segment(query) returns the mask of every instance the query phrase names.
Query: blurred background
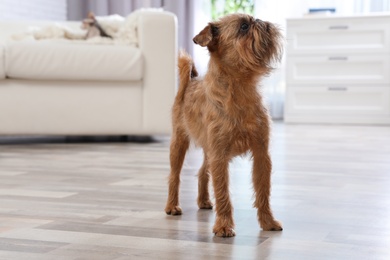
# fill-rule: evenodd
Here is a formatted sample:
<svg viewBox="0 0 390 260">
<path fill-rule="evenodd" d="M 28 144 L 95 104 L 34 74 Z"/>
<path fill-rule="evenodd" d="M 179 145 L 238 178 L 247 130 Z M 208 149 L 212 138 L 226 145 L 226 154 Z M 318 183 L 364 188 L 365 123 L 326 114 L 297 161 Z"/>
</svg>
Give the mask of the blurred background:
<svg viewBox="0 0 390 260">
<path fill-rule="evenodd" d="M 104 16 L 114 14 L 126 16 L 133 11 L 140 8 L 161 8 L 174 13 L 178 16 L 179 47 L 185 49 L 194 56 L 197 68 L 201 75 L 207 70 L 208 55 L 207 50 L 193 44 L 192 39 L 210 20 L 217 19 L 219 16 L 234 12 L 243 12 L 251 14 L 261 19 L 270 21 L 279 25 L 284 34 L 286 30 L 286 18 L 302 17 L 312 8 L 333 8 L 336 15 L 345 16 L 357 14 L 364 14 L 386 12 L 390 11 L 390 0 L 345 0 L 341 1 L 331 0 L 296 0 L 292 1 L 278 0 L 118 0 L 112 1 L 106 0 L 0 0 L 0 20 L 82 20 L 91 10 L 98 16 Z M 273 119 L 282 119 L 283 115 L 286 85 L 285 78 L 285 58 L 277 65 L 277 69 L 270 77 L 263 81 L 261 90 L 266 98 Z M 287 44 L 289 39 L 285 39 Z"/>
</svg>

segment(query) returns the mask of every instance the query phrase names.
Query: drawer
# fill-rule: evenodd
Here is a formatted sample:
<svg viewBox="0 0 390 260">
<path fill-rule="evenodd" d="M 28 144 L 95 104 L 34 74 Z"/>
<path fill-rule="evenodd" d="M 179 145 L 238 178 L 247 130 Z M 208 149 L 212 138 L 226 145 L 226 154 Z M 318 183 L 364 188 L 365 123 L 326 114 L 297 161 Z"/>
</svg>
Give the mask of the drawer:
<svg viewBox="0 0 390 260">
<path fill-rule="evenodd" d="M 287 51 L 288 54 L 297 53 L 330 53 L 350 51 L 356 53 L 365 52 L 390 52 L 390 17 L 368 17 L 366 18 L 356 18 L 344 19 L 340 18 L 316 19 L 311 19 L 289 20 L 287 24 L 287 42 L 288 40 Z"/>
<path fill-rule="evenodd" d="M 331 84 L 335 83 L 372 84 L 386 84 L 390 83 L 389 72 L 389 57 L 382 55 L 375 54 L 367 55 L 360 54 L 358 55 L 343 55 L 302 56 L 287 56 L 287 82 L 294 84 L 298 83 L 301 84 L 316 84 L 320 83 Z"/>
<path fill-rule="evenodd" d="M 383 116 L 390 115 L 390 86 L 372 87 L 374 86 L 357 87 L 339 86 L 335 85 L 331 86 L 317 86 L 312 87 L 288 86 L 286 104 L 286 113 L 291 114 L 308 114 L 317 115 L 324 114 L 339 115 L 362 116 L 366 115 L 379 116 Z"/>
</svg>

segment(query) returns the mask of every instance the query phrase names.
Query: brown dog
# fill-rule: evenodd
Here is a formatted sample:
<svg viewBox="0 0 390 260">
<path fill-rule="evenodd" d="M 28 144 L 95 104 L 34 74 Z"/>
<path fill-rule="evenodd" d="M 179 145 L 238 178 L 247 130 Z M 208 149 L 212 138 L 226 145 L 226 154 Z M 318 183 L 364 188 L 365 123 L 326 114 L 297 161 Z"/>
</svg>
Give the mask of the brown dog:
<svg viewBox="0 0 390 260">
<path fill-rule="evenodd" d="M 216 222 L 212 231 L 218 236 L 228 237 L 235 236 L 232 204 L 229 195 L 229 175 L 228 170 L 229 162 L 233 157 L 251 151 L 253 159 L 253 182 L 255 193 L 255 200 L 254 205 L 258 210 L 258 219 L 263 230 L 282 230 L 281 224 L 274 219 L 269 203 L 271 176 L 271 161 L 269 153 L 269 143 L 270 121 L 268 113 L 256 88 L 258 82 L 261 77 L 269 74 L 272 69 L 272 62 L 279 60 L 281 55 L 281 36 L 276 26 L 244 14 L 234 14 L 223 17 L 217 22 L 210 23 L 192 40 L 197 44 L 209 48 L 210 58 L 208 71 L 203 80 L 196 79 L 197 73 L 190 56 L 184 52 L 180 54 L 179 61 L 180 84 L 173 108 L 173 131 L 170 152 L 171 171 L 169 181 L 169 196 L 165 210 L 167 214 L 178 215 L 183 214 L 179 204 L 179 193 L 180 173 L 186 152 L 191 139 L 204 150 L 204 162 L 199 172 L 198 197 L 198 205 L 200 209 L 212 209 L 213 205 L 210 199 L 208 188 L 209 173 L 211 173 L 216 202 Z"/>
</svg>

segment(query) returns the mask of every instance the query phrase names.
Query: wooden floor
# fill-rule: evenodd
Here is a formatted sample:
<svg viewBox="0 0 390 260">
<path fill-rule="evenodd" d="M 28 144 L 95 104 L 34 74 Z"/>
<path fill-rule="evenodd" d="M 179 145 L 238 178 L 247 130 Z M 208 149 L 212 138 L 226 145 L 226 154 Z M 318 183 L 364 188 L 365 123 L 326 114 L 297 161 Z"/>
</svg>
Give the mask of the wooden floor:
<svg viewBox="0 0 390 260">
<path fill-rule="evenodd" d="M 196 209 L 197 184 L 196 175 L 202 159 L 202 152 L 193 147 L 187 157 L 182 175 L 181 202 L 184 214 L 180 216 L 167 216 L 164 212 L 167 188 L 169 145 L 168 140 L 148 144 L 126 143 L 34 143 L 0 144 L 0 259 L 56 259 L 294 259 L 390 259 L 390 127 L 286 125 L 282 123 L 274 123 L 272 145 L 272 156 L 274 164 L 272 198 L 273 214 L 285 224 L 283 232 L 262 232 L 256 220 L 256 212 L 252 207 L 252 190 L 250 180 L 251 165 L 247 158 L 238 158 L 231 163 L 231 192 L 233 200 L 237 235 L 233 238 L 216 238 L 212 233 L 215 212 Z"/>
</svg>

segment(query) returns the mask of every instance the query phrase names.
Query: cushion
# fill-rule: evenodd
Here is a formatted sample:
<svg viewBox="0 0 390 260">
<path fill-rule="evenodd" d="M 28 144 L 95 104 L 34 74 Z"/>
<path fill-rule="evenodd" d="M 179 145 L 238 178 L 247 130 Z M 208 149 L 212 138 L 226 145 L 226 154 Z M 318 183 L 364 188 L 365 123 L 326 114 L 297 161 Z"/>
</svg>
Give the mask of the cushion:
<svg viewBox="0 0 390 260">
<path fill-rule="evenodd" d="M 0 80 L 3 79 L 5 79 L 5 65 L 4 50 L 4 46 L 0 45 Z"/>
<path fill-rule="evenodd" d="M 143 61 L 141 51 L 137 48 L 124 45 L 97 45 L 74 43 L 70 43 L 47 41 L 23 41 L 21 42 L 11 42 L 7 44 L 5 48 L 6 58 L 5 68 L 8 78 L 23 79 L 50 80 L 91 80 L 124 81 L 138 81 L 142 79 L 143 71 Z"/>
</svg>

